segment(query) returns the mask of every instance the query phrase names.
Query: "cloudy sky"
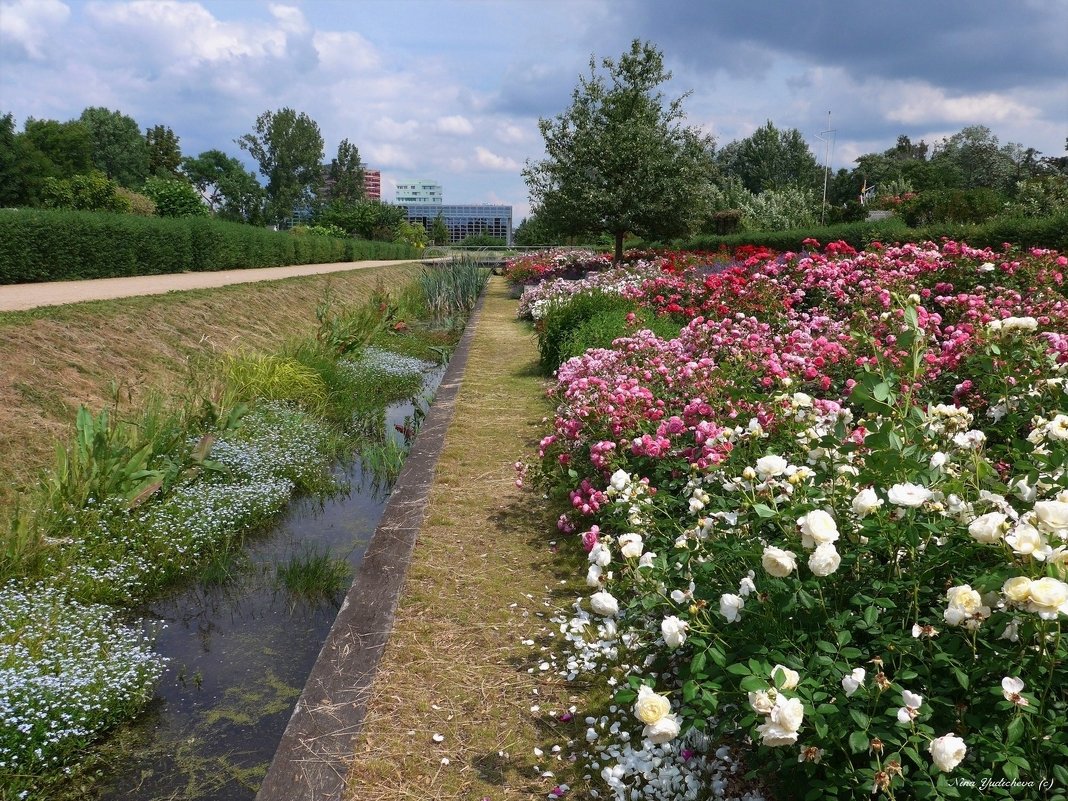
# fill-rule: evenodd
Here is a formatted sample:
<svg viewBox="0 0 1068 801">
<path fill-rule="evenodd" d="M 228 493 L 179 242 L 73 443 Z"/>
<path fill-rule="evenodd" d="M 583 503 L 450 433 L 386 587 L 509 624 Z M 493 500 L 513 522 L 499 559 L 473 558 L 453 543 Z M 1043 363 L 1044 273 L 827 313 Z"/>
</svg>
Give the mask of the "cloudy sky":
<svg viewBox="0 0 1068 801">
<path fill-rule="evenodd" d="M 366 162 L 382 171 L 384 198 L 392 199 L 395 182 L 422 177 L 443 184 L 445 203 L 510 203 L 518 223 L 530 208 L 520 168 L 543 154 L 537 120 L 563 111 L 591 56 L 617 58 L 636 37 L 660 46 L 674 75 L 668 95 L 693 91 L 685 106 L 690 124 L 702 126 L 722 144 L 746 136 L 770 118 L 780 128 L 798 127 L 822 163 L 825 147 L 818 137 L 832 118 L 834 167 L 848 166 L 858 154 L 889 148 L 901 132 L 932 144 L 970 124 L 987 124 L 1000 139 L 1035 147 L 1048 155 L 1063 155 L 1068 125 L 1068 0 L 532 0 L 91 0 L 0 0 L 0 113 L 13 112 L 19 128 L 27 117 L 71 120 L 87 106 L 105 106 L 133 116 L 143 128 L 162 123 L 174 129 L 187 156 L 215 147 L 247 160 L 233 140 L 251 130 L 259 113 L 288 106 L 310 115 L 320 125 L 329 159 L 343 137 L 357 145 Z"/>
</svg>

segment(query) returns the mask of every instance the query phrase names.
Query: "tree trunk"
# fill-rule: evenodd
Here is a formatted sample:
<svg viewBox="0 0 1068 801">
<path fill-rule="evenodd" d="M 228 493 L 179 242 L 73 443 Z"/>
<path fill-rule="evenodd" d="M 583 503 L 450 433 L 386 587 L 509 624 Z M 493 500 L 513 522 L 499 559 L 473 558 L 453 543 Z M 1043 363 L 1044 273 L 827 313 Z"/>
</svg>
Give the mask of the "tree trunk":
<svg viewBox="0 0 1068 801">
<path fill-rule="evenodd" d="M 615 234 L 615 249 L 614 260 L 616 264 L 621 264 L 623 259 L 623 244 L 625 233 L 624 231 L 617 231 Z"/>
</svg>

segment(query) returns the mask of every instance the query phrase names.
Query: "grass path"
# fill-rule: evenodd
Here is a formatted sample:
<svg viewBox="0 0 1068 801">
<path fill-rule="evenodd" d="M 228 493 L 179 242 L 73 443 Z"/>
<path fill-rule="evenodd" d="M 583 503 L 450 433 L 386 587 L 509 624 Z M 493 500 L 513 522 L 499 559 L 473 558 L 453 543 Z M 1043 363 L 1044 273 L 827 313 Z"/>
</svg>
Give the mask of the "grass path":
<svg viewBox="0 0 1068 801">
<path fill-rule="evenodd" d="M 538 650 L 521 641 L 546 639 L 551 614 L 576 594 L 575 568 L 549 546 L 554 524 L 541 498 L 515 486 L 514 462 L 530 457 L 550 408 L 538 370 L 536 346 L 527 327 L 515 319 L 516 301 L 507 299 L 505 282 L 497 277 L 491 282 L 430 498 L 429 517 L 421 530 L 393 631 L 379 667 L 350 778 L 351 799 L 542 799 L 562 778 L 541 777 L 534 767 L 559 772 L 562 765 L 551 760 L 551 744 L 564 744 L 568 734 L 548 713 L 565 710 L 572 701 L 560 681 L 538 669 Z M 545 758 L 535 759 L 533 747 L 545 748 Z"/>
</svg>

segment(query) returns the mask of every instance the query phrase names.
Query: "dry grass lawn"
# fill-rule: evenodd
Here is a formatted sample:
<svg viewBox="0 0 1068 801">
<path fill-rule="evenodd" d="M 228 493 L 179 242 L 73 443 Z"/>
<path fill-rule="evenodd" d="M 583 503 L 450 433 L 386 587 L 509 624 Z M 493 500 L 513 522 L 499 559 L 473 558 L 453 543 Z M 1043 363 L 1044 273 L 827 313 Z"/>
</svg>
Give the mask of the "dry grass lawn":
<svg viewBox="0 0 1068 801">
<path fill-rule="evenodd" d="M 315 309 L 329 285 L 338 304 L 362 303 L 383 279 L 391 288 L 406 284 L 419 273 L 419 265 L 411 264 L 147 297 L 79 304 L 0 315 L 0 508 L 9 506 L 20 488 L 28 487 L 51 462 L 55 442 L 68 440 L 79 404 L 98 410 L 119 402 L 119 408 L 135 408 L 150 391 L 175 400 L 185 397 L 194 375 L 220 354 L 245 349 L 273 351 L 297 335 L 306 336 L 316 328 Z"/>
<path fill-rule="evenodd" d="M 525 638 L 546 643 L 550 616 L 577 595 L 576 565 L 549 547 L 556 527 L 539 495 L 515 487 L 514 462 L 532 457 L 545 415 L 552 414 L 538 371 L 536 346 L 527 327 L 515 319 L 516 301 L 507 299 L 503 279 L 492 280 L 430 498 L 429 516 L 420 534 L 393 630 L 379 669 L 350 778 L 351 798 L 366 801 L 409 799 L 543 799 L 558 782 L 571 780 L 566 763 L 552 758 L 549 749 L 575 735 L 575 724 L 560 725 L 548 712 L 565 710 L 572 702 L 561 680 L 537 669 L 539 650 L 520 644 Z M 535 759 L 534 746 L 545 748 L 545 757 Z M 557 775 L 542 778 L 534 765 Z"/>
</svg>

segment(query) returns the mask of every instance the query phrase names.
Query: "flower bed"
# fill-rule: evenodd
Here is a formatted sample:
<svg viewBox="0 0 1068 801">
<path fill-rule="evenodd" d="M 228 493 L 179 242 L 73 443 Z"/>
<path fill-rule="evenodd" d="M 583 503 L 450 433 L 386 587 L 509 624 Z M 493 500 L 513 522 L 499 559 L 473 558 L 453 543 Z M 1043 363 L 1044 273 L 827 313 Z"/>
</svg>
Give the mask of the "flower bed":
<svg viewBox="0 0 1068 801">
<path fill-rule="evenodd" d="M 584 759 L 592 773 L 600 772 L 609 798 L 701 798 L 749 792 L 737 784 L 740 760 L 780 798 L 963 797 L 969 782 L 1006 796 L 1023 785 L 1033 797 L 1063 798 L 1068 784 L 1068 705 L 1064 693 L 1068 644 L 1061 635 L 1068 613 L 1068 398 L 1068 312 L 1063 275 L 1068 259 L 1052 251 L 977 250 L 955 242 L 853 250 L 849 245 L 810 243 L 812 254 L 757 254 L 711 274 L 691 268 L 645 275 L 621 290 L 643 308 L 690 320 L 676 340 L 638 331 L 562 364 L 556 376 L 557 415 L 539 450 L 543 486 L 570 508 L 558 525 L 588 552 L 590 594 L 573 617 L 559 621 L 572 654 L 562 673 L 608 680 L 615 704 L 601 720 L 591 716 Z M 527 307 L 568 299 L 548 286 Z"/>
</svg>

